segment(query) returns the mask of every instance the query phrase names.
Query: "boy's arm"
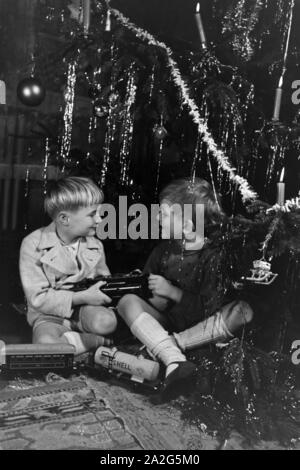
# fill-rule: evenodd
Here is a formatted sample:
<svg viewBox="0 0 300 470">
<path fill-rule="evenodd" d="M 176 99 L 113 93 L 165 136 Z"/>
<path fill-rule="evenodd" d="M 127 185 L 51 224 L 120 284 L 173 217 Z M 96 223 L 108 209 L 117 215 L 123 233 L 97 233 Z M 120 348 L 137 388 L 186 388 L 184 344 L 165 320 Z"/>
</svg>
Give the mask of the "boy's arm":
<svg viewBox="0 0 300 470">
<path fill-rule="evenodd" d="M 23 240 L 20 251 L 20 259 L 19 263 L 21 280 L 24 292 L 29 306 L 44 314 L 52 315 L 69 318 L 72 314 L 72 306 L 74 293 L 67 290 L 56 290 L 51 287 L 48 280 L 43 271 L 40 261 L 41 256 L 37 249 L 38 242 L 33 238 L 28 237 Z"/>
<path fill-rule="evenodd" d="M 158 274 L 160 273 L 161 262 L 163 253 L 164 252 L 162 243 L 161 243 L 155 247 L 150 254 L 145 264 L 143 271 L 144 274 L 149 274 L 153 273 Z M 162 312 L 168 308 L 170 300 L 158 295 L 154 295 L 148 300 L 153 307 Z"/>
</svg>

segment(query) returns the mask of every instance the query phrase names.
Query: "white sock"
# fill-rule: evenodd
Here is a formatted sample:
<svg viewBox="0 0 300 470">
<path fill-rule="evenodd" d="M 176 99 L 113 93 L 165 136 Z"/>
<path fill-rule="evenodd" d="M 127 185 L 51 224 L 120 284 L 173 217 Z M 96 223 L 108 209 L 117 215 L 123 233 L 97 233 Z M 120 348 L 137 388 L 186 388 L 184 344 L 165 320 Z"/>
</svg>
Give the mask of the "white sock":
<svg viewBox="0 0 300 470">
<path fill-rule="evenodd" d="M 79 333 L 74 331 L 70 331 L 63 334 L 63 335 L 67 340 L 70 344 L 74 346 L 77 355 L 81 354 L 90 350 L 93 350 L 101 346 L 108 346 L 112 344 L 110 340 L 99 335 L 92 334 L 86 333 Z"/>
<path fill-rule="evenodd" d="M 154 356 L 159 358 L 166 366 L 175 363 L 186 361 L 185 357 L 180 350 L 174 343 L 174 341 L 156 319 L 146 312 L 142 312 L 136 320 L 132 323 L 131 328 L 133 335 L 143 343 L 151 352 Z M 174 364 L 175 368 L 176 364 Z"/>
<path fill-rule="evenodd" d="M 186 330 L 182 332 L 172 334 L 175 338 L 178 345 L 182 351 L 190 350 L 204 345 L 210 343 L 214 343 L 228 339 L 234 338 L 228 329 L 220 312 L 219 312 L 214 315 L 209 317 L 205 320 Z"/>
</svg>

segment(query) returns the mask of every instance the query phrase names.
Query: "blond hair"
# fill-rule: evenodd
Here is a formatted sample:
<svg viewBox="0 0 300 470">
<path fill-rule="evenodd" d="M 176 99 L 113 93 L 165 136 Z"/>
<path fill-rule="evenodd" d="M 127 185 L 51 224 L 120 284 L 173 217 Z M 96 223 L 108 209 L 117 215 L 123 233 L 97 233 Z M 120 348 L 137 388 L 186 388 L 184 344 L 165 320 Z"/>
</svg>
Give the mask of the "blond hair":
<svg viewBox="0 0 300 470">
<path fill-rule="evenodd" d="M 47 214 L 53 219 L 57 216 L 59 212 L 64 210 L 75 211 L 81 208 L 90 206 L 102 203 L 104 198 L 102 190 L 89 178 L 81 177 L 66 177 L 56 181 L 49 186 L 44 202 L 44 208 Z"/>
</svg>

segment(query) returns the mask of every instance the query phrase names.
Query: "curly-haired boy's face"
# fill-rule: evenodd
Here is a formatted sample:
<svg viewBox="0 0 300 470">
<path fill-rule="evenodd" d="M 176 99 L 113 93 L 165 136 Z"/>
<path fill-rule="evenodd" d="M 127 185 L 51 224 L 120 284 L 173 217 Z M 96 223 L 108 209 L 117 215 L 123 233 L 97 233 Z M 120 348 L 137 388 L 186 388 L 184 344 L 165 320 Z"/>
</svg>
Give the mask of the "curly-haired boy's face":
<svg viewBox="0 0 300 470">
<path fill-rule="evenodd" d="M 66 217 L 66 224 L 64 224 L 68 232 L 68 235 L 74 238 L 90 236 L 95 236 L 97 226 L 101 220 L 99 214 L 99 205 L 92 205 L 92 206 L 80 208 L 76 211 L 65 211 Z"/>
<path fill-rule="evenodd" d="M 180 209 L 166 200 L 162 200 L 160 207 L 159 220 L 161 228 L 161 235 L 163 239 L 182 239 L 183 231 L 183 224 L 182 213 Z"/>
</svg>

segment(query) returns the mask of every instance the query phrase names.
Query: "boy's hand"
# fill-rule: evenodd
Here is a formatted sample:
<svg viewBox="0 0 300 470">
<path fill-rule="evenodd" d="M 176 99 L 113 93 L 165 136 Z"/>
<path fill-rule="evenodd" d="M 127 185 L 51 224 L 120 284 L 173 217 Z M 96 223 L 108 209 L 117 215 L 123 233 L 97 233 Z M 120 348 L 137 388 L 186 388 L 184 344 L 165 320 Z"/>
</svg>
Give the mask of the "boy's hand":
<svg viewBox="0 0 300 470">
<path fill-rule="evenodd" d="M 160 296 L 175 301 L 177 304 L 181 300 L 182 294 L 182 290 L 174 286 L 166 279 L 162 276 L 153 274 L 150 274 L 148 284 L 149 288 L 154 296 Z"/>
<path fill-rule="evenodd" d="M 101 287 L 107 283 L 104 281 L 100 281 L 83 291 L 82 293 L 84 297 L 84 303 L 87 305 L 99 306 L 109 304 L 111 303 L 112 299 L 101 291 Z"/>
</svg>

